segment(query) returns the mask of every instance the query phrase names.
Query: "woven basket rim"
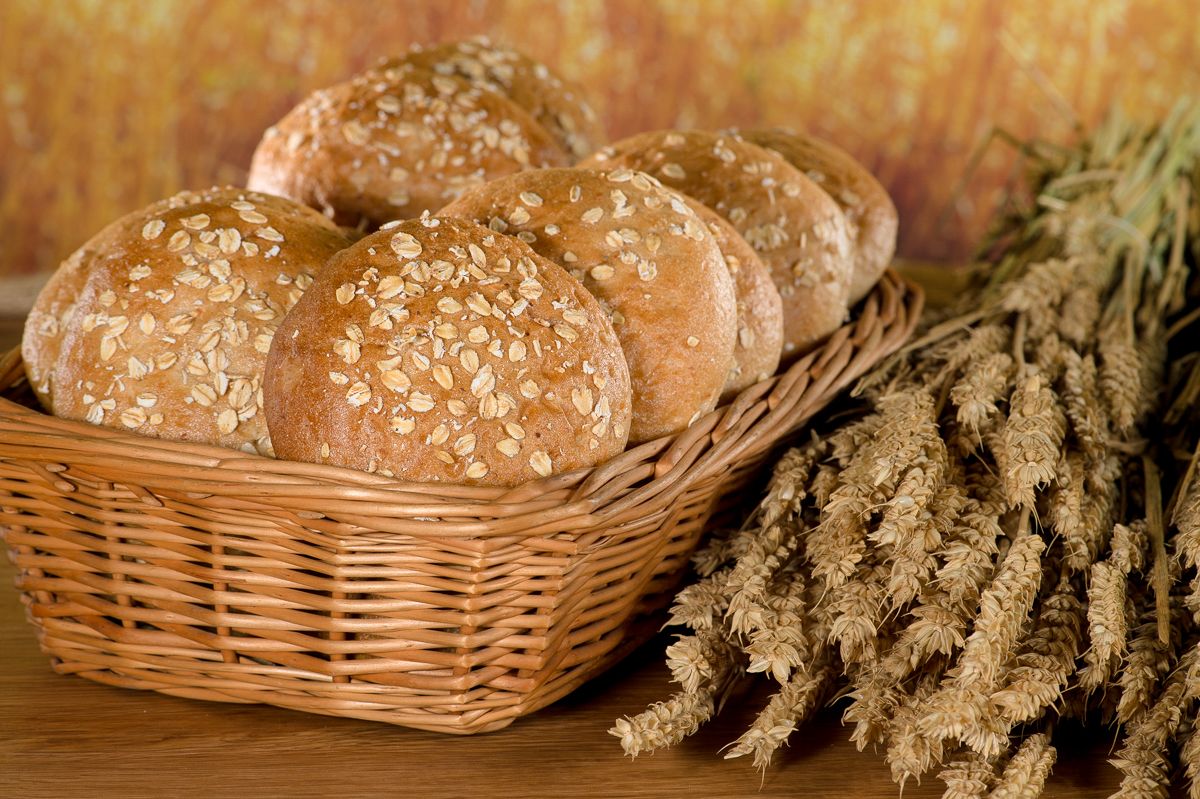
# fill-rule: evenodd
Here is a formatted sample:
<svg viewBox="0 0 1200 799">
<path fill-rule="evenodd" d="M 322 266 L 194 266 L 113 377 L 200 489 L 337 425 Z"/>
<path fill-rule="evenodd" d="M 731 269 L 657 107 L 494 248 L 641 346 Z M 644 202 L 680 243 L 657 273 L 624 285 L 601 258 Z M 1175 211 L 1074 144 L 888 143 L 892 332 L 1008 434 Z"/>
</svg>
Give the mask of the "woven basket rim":
<svg viewBox="0 0 1200 799">
<path fill-rule="evenodd" d="M 444 483 L 417 483 L 343 467 L 281 460 L 210 445 L 157 439 L 52 416 L 0 395 L 0 457 L 36 464 L 44 479 L 67 492 L 74 487 L 54 475 L 74 463 L 92 469 L 115 469 L 159 493 L 192 496 L 217 495 L 293 513 L 305 524 L 328 518 L 352 526 L 369 505 L 372 520 L 404 519 L 407 533 L 440 538 L 536 535 L 624 522 L 647 510 L 647 500 L 659 510 L 695 480 L 712 477 L 735 460 L 761 451 L 795 429 L 877 362 L 900 347 L 911 336 L 923 305 L 923 290 L 889 268 L 872 293 L 858 307 L 858 315 L 832 335 L 823 346 L 803 356 L 784 371 L 751 386 L 680 433 L 634 446 L 604 464 L 555 475 L 511 488 Z M 8 391 L 25 379 L 19 345 L 0 359 L 0 391 Z M 430 528 L 422 533 L 411 528 L 427 517 Z M 158 502 L 150 493 L 141 498 L 150 505 Z"/>
<path fill-rule="evenodd" d="M 19 568 L 18 585 L 44 651 L 56 670 L 108 684 L 204 700 L 253 702 L 456 734 L 492 731 L 555 700 L 620 659 L 653 631 L 707 526 L 741 518 L 748 487 L 757 484 L 769 457 L 836 395 L 909 340 L 924 300 L 921 291 L 890 271 L 847 323 L 817 350 L 769 380 L 753 385 L 682 433 L 635 447 L 605 464 L 508 489 L 407 482 L 349 469 L 281 461 L 210 446 L 163 441 L 49 416 L 37 408 L 17 349 L 0 360 L 0 532 Z"/>
</svg>

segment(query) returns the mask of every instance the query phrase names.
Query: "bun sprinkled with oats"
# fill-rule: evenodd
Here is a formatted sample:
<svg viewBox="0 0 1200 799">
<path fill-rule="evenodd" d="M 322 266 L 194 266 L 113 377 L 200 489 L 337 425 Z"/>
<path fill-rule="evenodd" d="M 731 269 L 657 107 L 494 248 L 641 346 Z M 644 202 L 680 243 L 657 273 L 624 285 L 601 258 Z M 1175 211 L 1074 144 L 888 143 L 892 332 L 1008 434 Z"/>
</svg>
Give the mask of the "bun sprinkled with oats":
<svg viewBox="0 0 1200 799">
<path fill-rule="evenodd" d="M 736 301 L 730 273 L 712 233 L 678 195 L 643 173 L 625 169 L 608 171 L 568 168 L 529 171 L 491 182 L 459 197 L 439 214 L 471 219 L 521 239 L 541 255 L 565 267 L 607 310 L 625 353 L 631 377 L 633 410 L 630 439 L 635 444 L 679 432 L 716 406 L 731 369 L 736 335 Z"/>
<path fill-rule="evenodd" d="M 790 360 L 815 347 L 845 322 L 854 256 L 844 214 L 835 202 L 810 179 L 778 155 L 729 134 L 670 130 L 639 134 L 606 147 L 580 163 L 580 167 L 638 169 L 649 173 L 670 187 L 686 193 L 721 214 L 752 245 L 770 272 L 781 297 L 784 315 L 784 361 Z"/>
<path fill-rule="evenodd" d="M 317 209 L 344 226 L 374 229 L 389 221 L 420 216 L 422 212 L 436 210 L 467 188 L 527 168 L 567 165 L 569 158 L 552 136 L 515 102 L 455 74 L 441 74 L 403 61 L 356 75 L 348 81 L 314 92 L 265 132 L 252 158 L 248 179 L 249 188 L 288 197 Z"/>
<path fill-rule="evenodd" d="M 267 455 L 272 450 L 260 408 L 263 367 L 274 330 L 328 257 L 351 243 L 331 222 L 313 210 L 284 199 L 226 188 L 182 193 L 119 219 L 73 255 L 40 294 L 26 324 L 22 349 L 31 382 L 56 415 L 164 439 L 210 443 Z"/>
<path fill-rule="evenodd" d="M 607 461 L 624 450 L 629 432 L 630 383 L 624 355 L 606 314 L 576 280 L 520 242 L 465 220 L 427 217 L 388 225 L 334 257 L 285 320 L 271 348 L 263 394 L 266 414 L 278 457 L 346 466 L 415 481 L 511 485 Z"/>
<path fill-rule="evenodd" d="M 729 401 L 747 387 L 774 375 L 781 360 L 783 341 L 783 312 L 781 299 L 769 272 L 752 247 L 723 217 L 690 196 L 679 195 L 708 228 L 720 250 L 733 280 L 737 312 L 737 334 L 732 367 L 722 392 L 721 402 Z"/>
<path fill-rule="evenodd" d="M 852 306 L 871 291 L 891 263 L 897 240 L 898 217 L 895 205 L 886 191 L 870 172 L 842 149 L 820 138 L 785 127 L 777 127 L 767 130 L 738 131 L 743 139 L 777 153 L 811 179 L 843 209 L 854 246 L 854 265 L 848 300 Z"/>
<path fill-rule="evenodd" d="M 602 125 L 586 98 L 582 87 L 562 77 L 547 66 L 509 47 L 493 44 L 483 36 L 464 41 L 446 43 L 426 48 L 415 48 L 403 57 L 385 63 L 391 65 L 406 63 L 444 75 L 455 75 L 469 80 L 472 84 L 501 95 L 513 101 L 531 115 L 558 143 L 573 161 L 582 158 L 604 144 L 605 138 Z"/>
</svg>

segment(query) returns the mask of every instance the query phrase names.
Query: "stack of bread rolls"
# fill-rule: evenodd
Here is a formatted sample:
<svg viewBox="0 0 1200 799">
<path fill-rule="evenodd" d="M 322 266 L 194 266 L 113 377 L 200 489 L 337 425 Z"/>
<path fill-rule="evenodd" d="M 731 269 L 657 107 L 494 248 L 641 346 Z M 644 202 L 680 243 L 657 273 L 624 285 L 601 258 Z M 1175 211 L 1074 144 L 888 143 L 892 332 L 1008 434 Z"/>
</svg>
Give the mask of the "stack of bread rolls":
<svg viewBox="0 0 1200 799">
<path fill-rule="evenodd" d="M 408 480 L 513 485 L 604 462 L 633 445 L 678 433 L 725 401 L 823 342 L 878 280 L 895 251 L 896 210 L 868 171 L 830 143 L 789 129 L 647 132 L 609 145 L 581 89 L 529 57 L 481 39 L 414 50 L 312 94 L 266 131 L 251 161 L 247 186 L 183 193 L 113 222 L 64 262 L 30 312 L 22 347 L 28 377 L 43 405 L 54 414 L 166 439 L 206 442 L 277 457 L 345 466 Z"/>
</svg>

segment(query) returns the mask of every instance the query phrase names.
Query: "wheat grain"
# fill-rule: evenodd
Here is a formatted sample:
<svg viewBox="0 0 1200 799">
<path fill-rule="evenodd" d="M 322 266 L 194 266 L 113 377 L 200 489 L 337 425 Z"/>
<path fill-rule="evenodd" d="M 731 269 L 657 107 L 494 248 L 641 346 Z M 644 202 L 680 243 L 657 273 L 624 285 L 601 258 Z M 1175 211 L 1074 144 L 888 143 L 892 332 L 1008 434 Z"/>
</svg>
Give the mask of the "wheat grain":
<svg viewBox="0 0 1200 799">
<path fill-rule="evenodd" d="M 1129 525 L 1119 524 L 1114 525 L 1113 532 L 1110 543 L 1110 558 L 1115 566 L 1128 575 L 1135 571 L 1140 572 L 1145 569 L 1149 539 L 1146 519 L 1133 520 Z"/>
<path fill-rule="evenodd" d="M 1085 654 L 1086 665 L 1078 673 L 1080 687 L 1087 693 L 1095 691 L 1108 683 L 1126 651 L 1128 634 L 1128 623 L 1126 611 L 1127 574 L 1108 560 L 1093 564 L 1090 572 L 1091 578 L 1087 591 L 1088 601 L 1087 619 L 1090 647 Z"/>
<path fill-rule="evenodd" d="M 972 750 L 968 749 L 963 751 L 952 760 L 937 775 L 947 786 L 942 799 L 981 799 L 989 793 L 996 780 L 995 765 L 991 758 L 987 758 Z"/>
<path fill-rule="evenodd" d="M 720 662 L 708 677 L 698 682 L 696 690 L 678 692 L 666 701 L 655 703 L 636 716 L 619 718 L 608 732 L 620 739 L 624 752 L 634 758 L 640 753 L 670 746 L 697 732 L 702 724 L 711 719 L 718 701 L 722 700 L 741 673 L 740 660 L 735 656 Z M 717 660 L 717 653 L 733 653 L 733 648 L 717 635 L 704 642 L 712 644 L 712 652 L 699 654 Z"/>
<path fill-rule="evenodd" d="M 889 741 L 885 758 L 891 767 L 892 779 L 902 787 L 910 776 L 918 777 L 943 759 L 943 746 L 941 738 L 926 736 L 919 726 L 920 714 L 917 708 L 924 697 L 917 694 L 905 698 L 896 709 L 888 725 L 886 736 Z"/>
<path fill-rule="evenodd" d="M 1098 350 L 1101 357 L 1099 372 L 1099 384 L 1101 395 L 1114 428 L 1117 432 L 1127 432 L 1135 425 L 1143 401 L 1142 368 L 1138 351 L 1130 342 L 1132 335 L 1124 325 L 1109 325 L 1101 330 L 1098 339 Z"/>
<path fill-rule="evenodd" d="M 724 584 L 732 567 L 713 573 L 682 589 L 676 594 L 670 612 L 669 625 L 681 625 L 697 631 L 712 630 L 727 609 L 729 600 Z"/>
<path fill-rule="evenodd" d="M 1084 453 L 1091 459 L 1102 458 L 1106 453 L 1108 433 L 1108 416 L 1098 394 L 1098 370 L 1093 355 L 1083 355 L 1068 348 L 1064 354 L 1064 370 L 1061 382 L 1063 403 L 1075 438 L 1079 443 Z"/>
<path fill-rule="evenodd" d="M 1188 799 L 1200 799 L 1200 724 L 1197 719 L 1193 717 L 1191 731 L 1184 742 L 1179 755 L 1180 765 L 1184 768 L 1188 783 Z"/>
<path fill-rule="evenodd" d="M 882 642 L 877 634 L 881 619 L 880 611 L 885 601 L 886 590 L 885 585 L 888 569 L 884 566 L 860 565 L 855 577 L 831 589 L 828 594 L 828 609 L 836 617 L 830 626 L 829 639 L 839 644 L 841 657 L 847 664 L 877 659 Z"/>
<path fill-rule="evenodd" d="M 1062 341 L 1056 329 L 1052 328 L 1044 331 L 1029 330 L 1030 338 L 1036 336 L 1032 363 L 1048 384 L 1052 385 L 1060 379 L 1064 372 L 1066 363 L 1067 353 L 1074 351 Z"/>
<path fill-rule="evenodd" d="M 990 799 L 1032 799 L 1040 795 L 1050 771 L 1057 757 L 1057 750 L 1050 744 L 1048 736 L 1042 733 L 1036 733 L 1024 739 L 998 779 L 990 795 Z"/>
<path fill-rule="evenodd" d="M 1192 475 L 1174 511 L 1172 521 L 1178 531 L 1176 542 L 1176 550 L 1184 565 L 1189 568 L 1196 568 L 1200 563 L 1200 470 L 1196 470 Z"/>
<path fill-rule="evenodd" d="M 997 402 L 1006 397 L 1013 375 L 1013 358 L 1006 353 L 998 352 L 972 364 L 950 391 L 950 400 L 957 409 L 957 421 L 978 433 L 988 420 L 999 413 Z"/>
<path fill-rule="evenodd" d="M 707 688 L 696 694 L 678 693 L 665 702 L 656 703 L 637 716 L 618 719 L 609 733 L 621 739 L 621 744 L 625 754 L 634 757 L 643 752 L 671 746 L 696 732 L 702 724 L 710 719 L 714 713 L 713 688 Z"/>
<path fill-rule="evenodd" d="M 941 544 L 941 533 L 933 522 L 935 497 L 938 490 L 941 468 L 936 462 L 927 457 L 921 457 L 905 472 L 897 487 L 895 496 L 887 503 L 881 520 L 868 536 L 877 546 L 889 548 L 891 565 L 887 586 L 888 600 L 894 610 L 906 605 L 918 594 L 936 563 L 931 553 Z"/>
<path fill-rule="evenodd" d="M 995 687 L 1001 669 L 1011 656 L 1037 593 L 1041 577 L 1041 556 L 1046 544 L 1038 534 L 1027 531 L 1029 514 L 1023 514 L 1021 525 L 1022 530 L 1012 544 L 994 580 L 981 596 L 979 614 L 973 631 L 966 641 L 959 661 L 954 670 L 955 678 L 960 685 L 971 684 L 989 691 Z"/>
<path fill-rule="evenodd" d="M 924 388 L 912 387 L 905 390 L 893 392 L 880 400 L 878 409 L 882 422 L 876 434 L 876 444 L 869 469 L 871 484 L 890 494 L 894 494 L 896 482 L 910 463 L 914 462 L 924 449 L 943 447 L 934 410 L 936 406 L 935 398 Z"/>
<path fill-rule="evenodd" d="M 1036 720 L 1044 710 L 1057 702 L 1073 673 L 1082 637 L 1083 611 L 1074 586 L 1064 577 L 1053 592 L 1041 605 L 1037 626 L 1022 644 L 1014 666 L 1004 677 L 1004 687 L 992 695 L 991 700 L 1000 710 L 1000 715 L 1010 726 Z"/>
<path fill-rule="evenodd" d="M 787 588 L 782 588 L 777 584 L 765 599 L 766 607 L 761 623 L 751 631 L 743 652 L 751 659 L 747 671 L 751 673 L 768 672 L 781 684 L 786 683 L 795 668 L 807 674 L 812 656 L 813 645 L 805 631 L 807 621 L 803 596 L 805 584 L 801 573 L 793 572 Z"/>
<path fill-rule="evenodd" d="M 680 684 L 685 694 L 697 694 L 703 684 L 711 684 L 718 674 L 728 670 L 731 664 L 736 661 L 736 651 L 721 630 L 711 632 L 700 632 L 694 635 L 678 635 L 676 642 L 666 648 L 667 664 L 672 673 L 672 679 Z"/>
<path fill-rule="evenodd" d="M 1004 447 L 1008 462 L 1003 473 L 1010 503 L 1032 509 L 1036 503 L 1035 489 L 1048 484 L 1053 480 L 1065 430 L 1065 416 L 1055 394 L 1038 371 L 1028 366 L 1024 374 L 1019 374 L 1010 399 L 1009 416 L 1004 429 Z"/>
<path fill-rule="evenodd" d="M 727 612 L 733 633 L 749 633 L 764 626 L 765 606 L 768 583 L 799 545 L 799 539 L 793 526 L 772 525 L 753 537 L 744 554 L 738 558 L 725 583 L 725 590 L 729 598 Z"/>
<path fill-rule="evenodd" d="M 951 739 L 965 743 L 975 751 L 988 755 L 998 754 L 999 750 L 994 745 L 996 741 L 981 733 L 991 727 L 998 716 L 995 710 L 989 703 L 989 696 L 976 685 L 959 681 L 949 675 L 938 690 L 920 705 L 918 715 L 915 720 L 916 727 L 926 739 L 940 741 Z"/>
<path fill-rule="evenodd" d="M 1166 797 L 1169 791 L 1172 766 L 1170 759 L 1170 746 L 1195 701 L 1195 695 L 1186 688 L 1190 677 L 1194 675 L 1200 655 L 1200 648 L 1193 642 L 1186 650 L 1155 700 L 1138 718 L 1127 724 L 1125 738 L 1116 758 L 1109 761 L 1125 775 L 1115 796 L 1130 799 L 1137 797 Z M 1194 754 L 1187 751 L 1192 744 L 1189 739 L 1181 755 L 1181 762 L 1187 764 Z"/>
<path fill-rule="evenodd" d="M 1095 328 L 1100 316 L 1101 308 L 1099 294 L 1095 285 L 1083 284 L 1071 288 L 1062 298 L 1058 328 L 1060 335 L 1076 348 L 1082 350 L 1095 337 Z M 1086 273 L 1092 270 L 1084 268 L 1079 271 Z M 1066 352 L 1074 352 L 1070 348 Z"/>
<path fill-rule="evenodd" d="M 1088 533 L 1082 507 L 1086 500 L 1083 469 L 1083 455 L 1073 450 L 1067 450 L 1059 461 L 1056 478 L 1049 496 L 1052 528 L 1061 538 L 1067 566 L 1074 571 L 1079 571 L 1094 560 L 1095 553 L 1089 551 L 1089 543 L 1092 538 Z"/>
<path fill-rule="evenodd" d="M 843 722 L 855 724 L 850 739 L 861 753 L 867 745 L 882 744 L 887 725 L 901 698 L 896 682 L 877 669 L 865 670 L 849 695 L 852 701 L 843 714 Z"/>
<path fill-rule="evenodd" d="M 937 582 L 946 593 L 955 607 L 965 613 L 973 611 L 985 581 L 991 576 L 994 559 L 998 552 L 996 541 L 1004 534 L 997 520 L 998 514 L 989 514 L 984 504 L 975 499 L 968 499 L 953 531 L 942 551 L 943 565 L 937 573 Z"/>
<path fill-rule="evenodd" d="M 800 511 L 802 502 L 807 496 L 807 486 L 814 467 L 827 450 L 827 443 L 814 437 L 813 441 L 803 447 L 792 447 L 784 453 L 776 464 L 766 490 L 766 495 L 760 504 L 761 513 L 760 526 L 764 528 L 769 527 L 785 516 L 796 516 Z"/>
<path fill-rule="evenodd" d="M 1171 639 L 1165 642 L 1160 639 L 1155 607 L 1149 606 L 1141 615 L 1129 643 L 1129 651 L 1118 681 L 1121 690 L 1117 710 L 1117 719 L 1123 723 L 1139 719 L 1148 710 L 1159 682 L 1169 673 L 1174 665 L 1180 627 L 1178 623 L 1171 625 Z M 1174 615 L 1178 616 L 1183 603 L 1173 600 Z"/>
<path fill-rule="evenodd" d="M 826 650 L 822 650 L 806 673 L 796 672 L 770 700 L 747 731 L 735 741 L 725 755 L 726 759 L 752 754 L 755 767 L 761 770 L 769 766 L 774 751 L 785 742 L 794 730 L 813 713 L 830 690 L 837 672 L 831 663 Z"/>
</svg>

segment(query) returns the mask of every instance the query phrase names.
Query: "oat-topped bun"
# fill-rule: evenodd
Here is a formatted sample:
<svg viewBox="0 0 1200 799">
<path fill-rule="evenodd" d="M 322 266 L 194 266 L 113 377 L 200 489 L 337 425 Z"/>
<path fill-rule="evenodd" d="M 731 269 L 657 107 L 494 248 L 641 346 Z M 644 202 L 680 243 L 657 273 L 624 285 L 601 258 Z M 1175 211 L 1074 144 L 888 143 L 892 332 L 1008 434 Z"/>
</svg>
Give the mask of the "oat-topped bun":
<svg viewBox="0 0 1200 799">
<path fill-rule="evenodd" d="M 726 402 L 748 386 L 774 375 L 780 363 L 783 343 L 783 314 L 781 298 L 768 271 L 752 247 L 723 217 L 688 195 L 679 195 L 708 227 L 724 258 L 733 280 L 737 312 L 737 338 L 734 350 L 734 362 L 724 387 L 721 400 Z"/>
<path fill-rule="evenodd" d="M 584 167 L 627 168 L 648 172 L 668 186 L 684 192 L 721 214 L 755 249 L 770 272 L 782 299 L 784 315 L 784 360 L 790 359 L 814 347 L 845 322 L 853 253 L 843 212 L 826 193 L 781 157 L 731 135 L 700 131 L 657 131 L 637 135 L 603 148 L 579 164 Z"/>
<path fill-rule="evenodd" d="M 60 335 L 49 387 L 54 414 L 164 439 L 204 442 L 268 455 L 272 451 L 260 407 L 263 368 L 274 330 L 317 270 L 349 241 L 333 224 L 315 211 L 290 201 L 231 187 L 200 192 L 185 192 L 123 218 L 84 246 L 81 258 L 68 260 L 67 267 L 87 271 L 75 307 Z M 61 302 L 60 284 L 50 284 L 36 303 L 26 334 L 25 349 L 38 347 L 32 340 L 40 335 L 35 316 Z"/>
<path fill-rule="evenodd" d="M 331 260 L 283 324 L 270 352 L 264 395 L 266 413 L 278 457 L 346 466 L 415 481 L 515 485 L 559 472 L 598 464 L 624 451 L 629 428 L 630 380 L 619 342 L 603 310 L 576 280 L 517 240 L 464 220 L 427 218 L 393 224 L 360 241 Z"/>
<path fill-rule="evenodd" d="M 543 126 L 574 161 L 584 157 L 605 143 L 605 136 L 597 115 L 587 101 L 582 87 L 565 79 L 547 66 L 509 47 L 494 44 L 485 38 L 479 37 L 464 41 L 446 43 L 427 48 L 417 47 L 403 57 L 387 63 L 392 64 L 403 62 L 441 74 L 451 74 L 468 79 L 472 84 L 507 97 L 515 102 Z"/>
<path fill-rule="evenodd" d="M 886 191 L 870 172 L 844 150 L 820 138 L 784 127 L 778 127 L 768 130 L 739 131 L 742 138 L 779 154 L 825 190 L 843 210 L 855 248 L 854 269 L 850 285 L 849 302 L 852 306 L 868 294 L 889 266 L 895 251 L 898 225 L 898 215 L 894 204 Z"/>
<path fill-rule="evenodd" d="M 22 359 L 28 381 L 39 401 L 47 411 L 53 412 L 52 397 L 56 363 L 78 301 L 86 284 L 92 264 L 116 247 L 123 238 L 132 238 L 147 221 L 143 212 L 136 212 L 125 216 L 111 223 L 68 257 L 51 276 L 40 292 L 26 319 L 22 341 Z"/>
<path fill-rule="evenodd" d="M 252 158 L 247 184 L 253 189 L 285 196 L 319 209 L 341 225 L 373 229 L 388 221 L 413 217 L 438 208 L 470 186 L 527 168 L 566 165 L 569 159 L 547 131 L 513 101 L 455 75 L 444 75 L 401 62 L 390 67 L 364 72 L 347 81 L 311 94 L 265 133 Z"/>
<path fill-rule="evenodd" d="M 501 179 L 466 193 L 439 213 L 471 219 L 524 240 L 539 254 L 567 268 L 608 310 L 628 361 L 633 390 L 633 414 L 630 441 L 637 443 L 679 432 L 716 405 L 731 368 L 736 331 L 736 301 L 731 277 L 711 232 L 677 195 L 646 175 L 626 169 L 609 171 L 567 168 L 526 172 Z"/>
</svg>

